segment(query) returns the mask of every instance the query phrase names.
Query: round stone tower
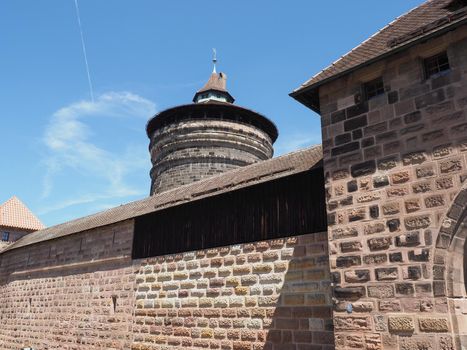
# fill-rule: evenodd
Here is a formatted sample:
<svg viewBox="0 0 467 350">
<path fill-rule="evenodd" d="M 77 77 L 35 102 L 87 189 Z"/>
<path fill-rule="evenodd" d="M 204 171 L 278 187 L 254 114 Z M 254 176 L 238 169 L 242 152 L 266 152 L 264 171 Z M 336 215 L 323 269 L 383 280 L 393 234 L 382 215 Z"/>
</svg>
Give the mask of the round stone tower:
<svg viewBox="0 0 467 350">
<path fill-rule="evenodd" d="M 273 154 L 273 144 L 278 135 L 275 125 L 268 119 L 260 114 L 253 111 L 233 104 L 234 99 L 226 89 L 226 75 L 222 73 L 216 73 L 215 67 L 213 72 L 204 87 L 197 91 L 193 99 L 193 104 L 182 105 L 165 110 L 154 116 L 147 124 L 147 134 L 150 139 L 149 149 L 151 154 L 152 168 L 150 173 L 151 179 L 151 195 L 163 192 L 176 187 L 194 182 L 216 174 L 271 158 Z"/>
</svg>

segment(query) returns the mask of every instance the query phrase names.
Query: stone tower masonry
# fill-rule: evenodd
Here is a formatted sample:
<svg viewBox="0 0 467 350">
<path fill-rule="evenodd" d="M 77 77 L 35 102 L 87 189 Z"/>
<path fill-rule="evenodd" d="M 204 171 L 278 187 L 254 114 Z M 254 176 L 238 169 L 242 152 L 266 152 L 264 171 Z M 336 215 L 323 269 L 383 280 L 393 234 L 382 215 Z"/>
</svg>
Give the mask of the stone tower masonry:
<svg viewBox="0 0 467 350">
<path fill-rule="evenodd" d="M 275 125 L 267 118 L 251 110 L 234 105 L 234 99 L 226 89 L 226 75 L 222 73 L 216 73 L 215 68 L 208 81 L 203 88 L 196 92 L 192 104 L 177 106 L 163 111 L 152 118 L 147 124 L 147 134 L 150 139 L 149 149 L 153 166 L 150 173 L 151 179 L 151 195 L 166 191 L 182 185 L 188 184 L 235 168 L 271 158 L 273 154 L 273 144 L 278 135 Z"/>
<path fill-rule="evenodd" d="M 429 1 L 392 23 L 313 78 L 291 95 L 321 114 L 324 167 L 326 181 L 330 262 L 334 286 L 334 320 L 336 349 L 431 350 L 464 349 L 467 345 L 467 313 L 465 252 L 467 201 L 467 34 L 465 1 Z"/>
</svg>

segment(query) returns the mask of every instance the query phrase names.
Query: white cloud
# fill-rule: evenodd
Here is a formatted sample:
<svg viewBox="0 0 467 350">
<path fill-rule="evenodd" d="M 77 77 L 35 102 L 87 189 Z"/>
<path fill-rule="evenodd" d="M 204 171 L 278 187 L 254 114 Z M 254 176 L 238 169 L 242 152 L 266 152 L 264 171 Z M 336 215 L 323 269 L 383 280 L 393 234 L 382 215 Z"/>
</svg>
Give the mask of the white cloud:
<svg viewBox="0 0 467 350">
<path fill-rule="evenodd" d="M 275 156 L 282 155 L 293 151 L 311 146 L 317 144 L 321 144 L 321 135 L 318 133 L 312 133 L 310 134 L 294 134 L 286 135 L 278 140 L 277 144 L 274 145 L 275 152 Z"/>
<path fill-rule="evenodd" d="M 157 108 L 153 102 L 130 92 L 109 92 L 99 96 L 94 102 L 86 101 L 77 102 L 60 109 L 53 114 L 43 136 L 43 142 L 47 150 L 43 163 L 46 169 L 43 181 L 43 199 L 59 198 L 56 202 L 42 207 L 41 214 L 63 209 L 72 206 L 92 203 L 97 205 L 97 201 L 139 195 L 147 192 L 148 183 L 134 185 L 129 178 L 131 174 L 146 168 L 150 162 L 146 140 L 141 137 L 144 133 L 144 124 L 148 118 L 155 114 Z M 69 194 L 54 194 L 57 179 L 69 178 Z M 124 137 L 140 129 L 137 140 L 132 143 L 131 137 Z M 75 183 L 76 178 L 89 180 Z M 89 189 L 84 184 L 96 184 Z M 135 124 L 141 124 L 139 128 L 134 128 Z"/>
</svg>

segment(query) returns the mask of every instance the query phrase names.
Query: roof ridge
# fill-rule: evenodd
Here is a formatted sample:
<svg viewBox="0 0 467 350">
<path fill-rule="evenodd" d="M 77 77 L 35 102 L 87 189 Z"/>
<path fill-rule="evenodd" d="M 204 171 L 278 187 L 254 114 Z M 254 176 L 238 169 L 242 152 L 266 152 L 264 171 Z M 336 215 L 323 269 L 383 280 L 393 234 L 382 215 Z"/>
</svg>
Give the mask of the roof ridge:
<svg viewBox="0 0 467 350">
<path fill-rule="evenodd" d="M 341 56 L 307 80 L 297 88 L 292 91 L 290 95 L 313 110 L 319 111 L 316 89 L 321 85 L 381 59 L 416 44 L 420 41 L 426 40 L 428 36 L 438 36 L 467 22 L 467 11 L 451 10 L 447 7 L 454 0 L 428 0 L 397 17 L 359 44 Z"/>
<path fill-rule="evenodd" d="M 393 19 L 393 20 L 375 32 L 369 37 L 362 42 L 345 53 L 335 60 L 330 64 L 321 70 L 306 81 L 299 87 L 294 90 L 294 92 L 299 90 L 307 85 L 311 81 L 320 74 L 337 63 L 346 56 L 353 52 L 367 42 L 383 31 L 391 26 L 397 21 L 411 12 L 424 5 L 437 0 L 429 0 L 422 4 L 423 5 L 418 5 Z"/>
<path fill-rule="evenodd" d="M 25 236 L 8 247 L 5 251 L 40 242 L 120 222 L 161 210 L 228 192 L 237 190 L 258 184 L 292 175 L 311 169 L 316 166 L 322 158 L 322 149 L 320 144 L 285 154 L 278 157 L 228 171 L 222 174 L 214 176 L 155 195 L 151 196 L 66 222 L 35 232 Z"/>
<path fill-rule="evenodd" d="M 252 168 L 262 166 L 266 163 L 280 160 L 284 158 L 292 156 L 296 154 L 314 150 L 322 147 L 320 143 L 309 147 L 302 148 L 279 156 L 264 160 L 244 166 L 229 170 L 223 173 L 213 175 L 203 179 L 195 182 L 200 185 L 211 180 L 225 176 L 227 174 L 232 175 L 237 174 L 243 172 L 248 169 L 249 170 Z M 154 197 L 159 196 L 170 192 L 180 190 L 178 189 L 189 187 L 195 183 L 188 183 L 190 184 L 185 184 L 152 196 Z"/>
</svg>

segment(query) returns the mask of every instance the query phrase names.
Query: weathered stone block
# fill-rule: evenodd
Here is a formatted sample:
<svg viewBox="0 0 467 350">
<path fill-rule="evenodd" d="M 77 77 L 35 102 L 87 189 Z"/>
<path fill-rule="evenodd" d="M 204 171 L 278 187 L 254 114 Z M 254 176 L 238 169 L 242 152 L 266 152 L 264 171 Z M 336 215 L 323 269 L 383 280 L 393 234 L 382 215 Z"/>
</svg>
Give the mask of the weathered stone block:
<svg viewBox="0 0 467 350">
<path fill-rule="evenodd" d="M 434 170 L 432 165 L 426 165 L 428 166 L 423 166 L 416 169 L 416 174 L 417 178 L 424 178 L 434 176 L 435 174 Z"/>
<path fill-rule="evenodd" d="M 399 213 L 400 211 L 400 207 L 398 202 L 391 202 L 393 203 L 389 203 L 382 206 L 384 216 L 385 215 L 394 215 Z"/>
<path fill-rule="evenodd" d="M 349 222 L 351 222 L 361 220 L 365 218 L 366 211 L 365 209 L 367 208 L 356 208 L 348 211 L 348 218 Z"/>
<path fill-rule="evenodd" d="M 431 317 L 429 318 L 419 318 L 419 325 L 420 331 L 425 332 L 434 332 L 436 333 L 449 332 L 448 321 L 446 318 L 437 318 Z"/>
<path fill-rule="evenodd" d="M 371 322 L 370 317 L 366 316 L 344 316 L 346 317 L 339 316 L 335 316 L 334 321 L 335 329 L 339 331 L 349 330 L 350 331 L 354 331 L 371 330 Z"/>
<path fill-rule="evenodd" d="M 421 216 L 408 217 L 404 219 L 404 223 L 407 230 L 414 230 L 424 228 L 426 228 L 430 226 L 432 221 L 431 222 L 431 217 L 428 215 L 419 215 Z"/>
<path fill-rule="evenodd" d="M 394 297 L 394 289 L 392 285 L 380 285 L 376 286 L 368 286 L 367 289 L 368 293 L 368 297 L 373 298 L 382 299 Z"/>
<path fill-rule="evenodd" d="M 332 235 L 333 239 L 339 239 L 343 238 L 352 237 L 358 236 L 358 230 L 354 227 L 343 227 L 341 228 L 337 228 L 332 230 Z"/>
<path fill-rule="evenodd" d="M 415 194 L 428 192 L 432 190 L 432 186 L 430 182 L 422 182 L 412 185 L 412 189 Z"/>
<path fill-rule="evenodd" d="M 412 232 L 408 232 L 402 235 L 396 237 L 396 246 L 415 246 L 420 244 L 420 235 L 419 231 L 414 231 Z"/>
<path fill-rule="evenodd" d="M 335 287 L 334 290 L 334 296 L 340 300 L 356 300 L 366 295 L 364 287 L 344 287 L 346 288 L 339 287 Z"/>
<path fill-rule="evenodd" d="M 368 112 L 368 104 L 367 102 L 363 102 L 363 103 L 356 104 L 352 106 L 347 108 L 346 111 L 347 119 L 356 117 L 357 116 Z"/>
<path fill-rule="evenodd" d="M 446 174 L 456 172 L 462 170 L 462 166 L 461 161 L 460 159 L 452 159 L 440 162 L 439 167 L 440 167 L 440 171 L 442 174 Z"/>
<path fill-rule="evenodd" d="M 360 251 L 362 249 L 362 245 L 360 241 L 352 241 L 348 242 L 344 242 L 340 243 L 341 251 L 344 253 L 356 251 Z"/>
<path fill-rule="evenodd" d="M 408 193 L 408 189 L 405 187 L 399 187 L 397 188 L 388 188 L 386 191 L 388 197 L 402 197 L 407 195 Z"/>
<path fill-rule="evenodd" d="M 331 114 L 331 123 L 333 124 L 337 123 L 346 119 L 345 110 L 345 109 L 338 111 Z"/>
<path fill-rule="evenodd" d="M 332 156 L 336 156 L 354 151 L 360 148 L 359 142 L 351 142 L 331 149 L 331 154 Z"/>
<path fill-rule="evenodd" d="M 425 205 L 427 208 L 431 208 L 445 205 L 445 201 L 443 196 L 441 195 L 434 195 L 425 198 Z"/>
<path fill-rule="evenodd" d="M 411 213 L 420 210 L 421 207 L 419 199 L 409 199 L 411 200 L 407 200 L 404 202 L 405 208 L 407 213 Z"/>
<path fill-rule="evenodd" d="M 359 256 L 341 256 L 336 259 L 336 266 L 339 268 L 355 266 L 361 265 L 361 257 Z"/>
<path fill-rule="evenodd" d="M 390 237 L 379 237 L 377 238 L 373 238 L 368 240 L 367 243 L 370 250 L 379 250 L 388 249 L 390 246 L 392 242 L 392 238 Z"/>
<path fill-rule="evenodd" d="M 419 266 L 411 266 L 407 267 L 407 278 L 413 280 L 417 280 L 421 278 L 421 270 Z"/>
<path fill-rule="evenodd" d="M 375 265 L 383 263 L 387 261 L 387 255 L 385 254 L 373 254 L 371 255 L 367 255 L 363 257 L 363 260 L 365 264 L 370 265 Z"/>
<path fill-rule="evenodd" d="M 445 178 L 440 178 L 435 181 L 437 191 L 438 190 L 445 190 L 453 187 L 454 186 L 452 177 L 443 177 Z"/>
<path fill-rule="evenodd" d="M 409 283 L 399 283 L 397 284 L 396 285 L 396 293 L 402 295 L 413 295 L 414 293 L 414 289 L 413 284 Z"/>
<path fill-rule="evenodd" d="M 414 111 L 416 112 L 409 113 L 403 116 L 405 124 L 409 124 L 417 122 L 421 120 L 421 115 L 420 111 Z"/>
<path fill-rule="evenodd" d="M 344 278 L 346 282 L 351 283 L 358 283 L 365 282 L 369 280 L 370 280 L 370 274 L 369 270 L 354 270 L 350 271 L 346 271 L 344 274 Z"/>
<path fill-rule="evenodd" d="M 366 115 L 364 115 L 359 117 L 358 117 L 348 120 L 344 122 L 344 131 L 348 132 L 356 129 L 361 128 L 367 125 L 368 124 Z"/>
<path fill-rule="evenodd" d="M 435 339 L 428 339 L 425 337 L 403 337 L 405 338 L 400 338 L 400 350 L 431 350 L 435 349 L 436 344 L 434 340 Z"/>
<path fill-rule="evenodd" d="M 357 182 L 356 180 L 352 180 L 347 183 L 347 191 L 350 192 L 354 192 L 358 190 Z"/>
<path fill-rule="evenodd" d="M 374 160 L 370 160 L 362 163 L 356 164 L 351 166 L 351 175 L 354 177 L 358 177 L 368 175 L 374 173 L 376 170 L 376 164 Z"/>
<path fill-rule="evenodd" d="M 390 232 L 394 232 L 398 230 L 400 226 L 400 220 L 398 219 L 391 219 L 387 221 L 386 224 L 389 229 Z"/>
<path fill-rule="evenodd" d="M 425 262 L 429 261 L 429 250 L 427 249 L 422 249 L 417 252 L 413 250 L 409 251 L 408 254 L 408 259 L 411 261 L 421 262 Z"/>
<path fill-rule="evenodd" d="M 378 175 L 373 178 L 373 186 L 376 188 L 383 187 L 389 185 L 389 180 L 387 176 L 383 175 Z"/>
<path fill-rule="evenodd" d="M 375 271 L 376 279 L 380 281 L 393 280 L 394 280 L 398 278 L 398 272 L 397 268 L 376 268 Z"/>
<path fill-rule="evenodd" d="M 403 262 L 402 253 L 400 252 L 396 252 L 394 253 L 390 253 L 389 256 L 389 261 L 392 262 Z"/>
<path fill-rule="evenodd" d="M 426 155 L 423 153 L 425 152 L 413 152 L 403 155 L 402 159 L 403 165 L 415 165 L 420 164 L 426 161 Z"/>
<path fill-rule="evenodd" d="M 378 163 L 378 169 L 381 170 L 386 171 L 384 170 L 389 170 L 397 166 L 397 157 L 393 156 L 379 160 Z"/>
<path fill-rule="evenodd" d="M 378 302 L 379 308 L 379 310 L 384 312 L 391 311 L 401 311 L 401 308 L 400 301 L 396 300 L 382 300 Z"/>
<path fill-rule="evenodd" d="M 404 316 L 389 316 L 388 319 L 388 328 L 390 332 L 397 333 L 409 333 L 414 331 L 415 330 L 414 326 L 414 322 L 412 317 Z"/>
<path fill-rule="evenodd" d="M 373 234 L 385 231 L 385 225 L 382 223 L 373 223 L 371 224 L 366 224 L 364 227 L 364 234 L 367 235 Z"/>
</svg>

